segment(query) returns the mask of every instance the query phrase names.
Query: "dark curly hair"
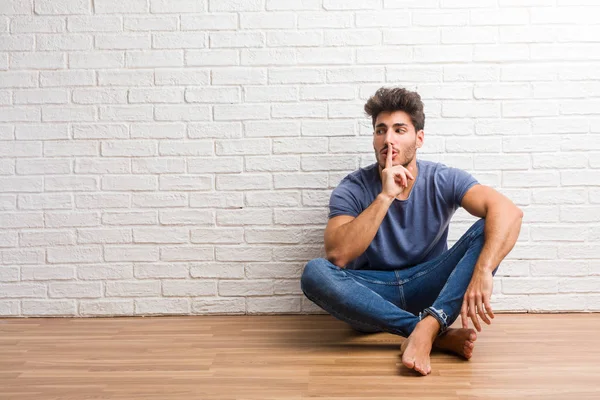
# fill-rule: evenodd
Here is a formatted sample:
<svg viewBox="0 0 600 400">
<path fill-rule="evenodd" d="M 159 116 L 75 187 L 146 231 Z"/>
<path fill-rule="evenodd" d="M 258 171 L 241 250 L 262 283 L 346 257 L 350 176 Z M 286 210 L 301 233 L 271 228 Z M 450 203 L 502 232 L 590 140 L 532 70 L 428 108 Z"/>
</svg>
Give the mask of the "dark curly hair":
<svg viewBox="0 0 600 400">
<path fill-rule="evenodd" d="M 392 88 L 381 87 L 374 95 L 369 98 L 364 107 L 365 113 L 372 117 L 373 128 L 378 114 L 384 111 L 390 112 L 399 111 L 404 111 L 409 115 L 412 123 L 417 131 L 424 129 L 425 116 L 423 103 L 419 94 L 400 87 Z"/>
</svg>

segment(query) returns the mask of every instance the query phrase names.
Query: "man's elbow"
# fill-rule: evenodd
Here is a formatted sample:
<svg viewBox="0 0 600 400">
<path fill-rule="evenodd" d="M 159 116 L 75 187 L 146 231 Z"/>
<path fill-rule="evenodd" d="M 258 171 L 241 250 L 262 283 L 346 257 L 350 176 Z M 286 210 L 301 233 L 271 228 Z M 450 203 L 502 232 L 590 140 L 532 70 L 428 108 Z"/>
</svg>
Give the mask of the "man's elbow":
<svg viewBox="0 0 600 400">
<path fill-rule="evenodd" d="M 347 263 L 344 258 L 340 255 L 332 251 L 328 251 L 326 255 L 326 259 L 333 264 L 341 268 L 345 267 Z"/>
</svg>

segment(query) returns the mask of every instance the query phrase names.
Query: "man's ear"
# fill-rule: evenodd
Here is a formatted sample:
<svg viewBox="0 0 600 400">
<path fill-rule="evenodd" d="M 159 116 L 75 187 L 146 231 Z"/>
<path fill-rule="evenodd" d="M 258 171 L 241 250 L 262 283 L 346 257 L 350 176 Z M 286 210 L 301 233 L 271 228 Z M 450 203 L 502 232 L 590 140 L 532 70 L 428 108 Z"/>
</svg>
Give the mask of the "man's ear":
<svg viewBox="0 0 600 400">
<path fill-rule="evenodd" d="M 416 132 L 417 140 L 417 148 L 421 148 L 423 144 L 424 140 L 424 130 L 420 130 Z"/>
</svg>

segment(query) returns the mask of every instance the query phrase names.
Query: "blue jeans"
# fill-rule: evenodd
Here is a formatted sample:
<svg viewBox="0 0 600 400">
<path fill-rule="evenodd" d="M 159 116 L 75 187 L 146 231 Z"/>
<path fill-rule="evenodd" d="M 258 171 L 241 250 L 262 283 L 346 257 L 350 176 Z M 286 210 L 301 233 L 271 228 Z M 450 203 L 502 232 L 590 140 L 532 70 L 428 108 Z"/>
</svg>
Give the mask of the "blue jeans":
<svg viewBox="0 0 600 400">
<path fill-rule="evenodd" d="M 306 263 L 301 279 L 301 288 L 306 297 L 333 316 L 349 324 L 356 330 L 363 332 L 387 332 L 405 337 L 410 335 L 420 320 L 429 314 L 440 323 L 439 335 L 444 333 L 460 314 L 464 295 L 472 277 L 475 265 L 484 244 L 484 219 L 480 219 L 458 240 L 453 247 L 434 259 L 404 269 L 394 270 L 352 270 L 338 267 L 324 258 L 317 258 Z"/>
</svg>

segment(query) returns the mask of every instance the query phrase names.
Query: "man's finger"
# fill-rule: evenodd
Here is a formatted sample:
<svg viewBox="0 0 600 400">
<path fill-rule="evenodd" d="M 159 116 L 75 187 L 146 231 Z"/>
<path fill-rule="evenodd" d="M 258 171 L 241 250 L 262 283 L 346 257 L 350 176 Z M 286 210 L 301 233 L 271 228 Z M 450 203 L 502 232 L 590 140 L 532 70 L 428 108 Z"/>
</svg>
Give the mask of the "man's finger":
<svg viewBox="0 0 600 400">
<path fill-rule="evenodd" d="M 481 327 L 477 317 L 476 310 L 476 306 L 473 298 L 470 298 L 469 303 L 469 314 L 474 325 L 478 332 L 481 332 Z"/>
<path fill-rule="evenodd" d="M 388 147 L 386 161 L 386 169 L 392 167 L 392 155 L 393 153 L 391 144 L 389 144 Z"/>
<path fill-rule="evenodd" d="M 486 310 L 488 314 L 492 319 L 495 317 L 490 303 L 489 304 L 489 300 L 486 298 L 484 298 L 484 302 Z"/>
<path fill-rule="evenodd" d="M 460 312 L 461 317 L 462 327 L 466 329 L 468 328 L 467 306 L 467 304 L 466 299 L 463 299 L 463 303 L 461 309 L 461 314 Z"/>
<path fill-rule="evenodd" d="M 485 323 L 489 325 L 491 324 L 491 322 L 485 313 L 481 297 L 479 297 L 478 299 L 477 297 L 477 302 L 478 314 Z"/>
</svg>

